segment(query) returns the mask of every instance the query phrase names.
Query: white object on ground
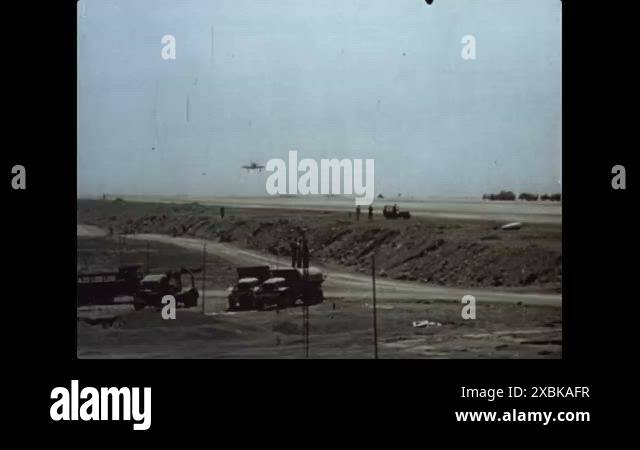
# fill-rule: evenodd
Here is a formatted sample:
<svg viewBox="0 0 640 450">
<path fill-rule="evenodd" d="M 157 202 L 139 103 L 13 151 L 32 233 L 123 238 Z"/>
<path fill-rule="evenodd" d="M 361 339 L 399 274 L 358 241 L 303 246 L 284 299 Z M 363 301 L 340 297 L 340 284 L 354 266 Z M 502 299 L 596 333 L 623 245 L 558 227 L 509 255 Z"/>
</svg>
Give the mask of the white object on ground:
<svg viewBox="0 0 640 450">
<path fill-rule="evenodd" d="M 428 320 L 424 320 L 420 321 L 414 321 L 413 323 L 413 327 L 417 328 L 421 328 L 433 326 L 441 326 L 441 323 L 437 322 L 432 322 Z"/>
<path fill-rule="evenodd" d="M 522 228 L 523 224 L 520 222 L 514 222 L 502 226 L 501 229 L 504 230 L 518 230 Z"/>
</svg>

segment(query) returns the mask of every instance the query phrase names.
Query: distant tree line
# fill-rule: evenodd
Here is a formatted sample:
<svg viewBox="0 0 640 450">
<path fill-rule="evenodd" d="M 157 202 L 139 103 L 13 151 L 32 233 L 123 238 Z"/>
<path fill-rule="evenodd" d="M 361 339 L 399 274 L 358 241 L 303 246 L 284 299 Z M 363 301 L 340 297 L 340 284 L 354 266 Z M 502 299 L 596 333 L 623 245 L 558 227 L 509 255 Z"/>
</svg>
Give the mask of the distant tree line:
<svg viewBox="0 0 640 450">
<path fill-rule="evenodd" d="M 561 193 L 549 194 L 544 194 L 540 195 L 531 193 L 523 192 L 517 198 L 524 201 L 561 201 Z M 483 194 L 483 200 L 500 201 L 512 201 L 516 200 L 516 194 L 511 191 L 505 191 L 503 190 L 496 194 Z"/>
</svg>

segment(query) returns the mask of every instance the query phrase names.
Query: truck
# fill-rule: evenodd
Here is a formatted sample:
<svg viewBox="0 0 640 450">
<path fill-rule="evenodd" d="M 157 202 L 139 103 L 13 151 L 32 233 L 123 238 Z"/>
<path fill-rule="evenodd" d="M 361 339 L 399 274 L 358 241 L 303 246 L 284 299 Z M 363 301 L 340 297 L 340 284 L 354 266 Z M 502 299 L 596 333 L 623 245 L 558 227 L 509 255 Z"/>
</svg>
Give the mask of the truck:
<svg viewBox="0 0 640 450">
<path fill-rule="evenodd" d="M 299 301 L 306 305 L 320 303 L 322 302 L 324 298 L 321 285 L 324 280 L 324 276 L 320 270 L 316 268 L 285 268 L 271 270 L 271 277 L 263 282 L 255 291 L 255 303 L 256 309 L 260 310 L 270 306 L 275 306 L 282 308 L 295 305 Z"/>
<path fill-rule="evenodd" d="M 408 219 L 411 217 L 410 212 L 406 211 L 400 211 L 396 205 L 385 205 L 383 208 L 383 216 L 388 219 L 395 219 L 399 218 Z"/>
<path fill-rule="evenodd" d="M 235 287 L 231 288 L 229 298 L 229 310 L 248 309 L 263 310 L 268 307 L 275 306 L 279 308 L 284 308 L 296 305 L 299 301 L 307 305 L 321 303 L 324 298 L 321 286 L 325 277 L 318 268 L 271 268 L 264 266 L 238 269 L 239 279 Z"/>
<path fill-rule="evenodd" d="M 147 306 L 158 307 L 163 307 L 162 300 L 165 295 L 172 295 L 176 301 L 176 306 L 190 307 L 197 306 L 197 300 L 199 297 L 199 293 L 195 286 L 195 279 L 192 271 L 183 267 L 180 270 L 146 275 L 140 282 L 140 286 L 134 300 L 134 306 L 137 311 Z M 189 275 L 190 279 L 190 287 L 183 288 L 182 275 Z"/>
<path fill-rule="evenodd" d="M 248 310 L 256 308 L 255 299 L 255 290 L 266 280 L 270 277 L 270 269 L 268 265 L 260 266 L 241 267 L 237 268 L 238 280 L 234 286 L 228 289 L 229 294 L 228 299 L 229 310 Z"/>
<path fill-rule="evenodd" d="M 141 265 L 124 265 L 119 267 L 117 271 L 89 272 L 79 272 L 77 275 L 77 306 L 96 305 L 110 305 L 115 303 L 115 299 L 119 297 L 133 297 L 137 294 L 143 274 Z"/>
</svg>

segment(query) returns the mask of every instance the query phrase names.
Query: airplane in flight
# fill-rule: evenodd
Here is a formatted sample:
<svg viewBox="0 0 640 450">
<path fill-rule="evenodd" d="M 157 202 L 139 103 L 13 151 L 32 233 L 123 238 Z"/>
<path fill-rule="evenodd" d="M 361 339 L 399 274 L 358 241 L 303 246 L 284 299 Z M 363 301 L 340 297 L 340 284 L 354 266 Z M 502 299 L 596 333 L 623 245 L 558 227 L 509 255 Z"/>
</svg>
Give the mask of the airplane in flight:
<svg viewBox="0 0 640 450">
<path fill-rule="evenodd" d="M 245 165 L 241 167 L 249 172 L 253 170 L 258 170 L 256 171 L 261 172 L 265 170 L 265 166 L 264 165 L 260 165 L 252 161 L 251 161 L 249 165 Z"/>
</svg>

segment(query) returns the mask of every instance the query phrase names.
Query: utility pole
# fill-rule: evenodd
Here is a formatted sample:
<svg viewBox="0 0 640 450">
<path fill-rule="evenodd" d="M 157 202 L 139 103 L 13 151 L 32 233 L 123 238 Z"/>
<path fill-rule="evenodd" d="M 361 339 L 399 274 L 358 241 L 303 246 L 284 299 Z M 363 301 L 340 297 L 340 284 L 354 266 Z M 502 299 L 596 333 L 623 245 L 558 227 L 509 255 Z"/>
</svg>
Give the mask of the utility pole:
<svg viewBox="0 0 640 450">
<path fill-rule="evenodd" d="M 118 255 L 119 265 L 122 265 L 122 261 L 123 255 L 122 256 L 124 244 L 124 239 L 122 235 L 120 233 L 119 237 L 118 248 Z"/>
<path fill-rule="evenodd" d="M 149 242 L 147 240 L 146 247 L 146 274 L 148 275 L 150 272 L 149 256 L 150 246 Z"/>
<path fill-rule="evenodd" d="M 206 241 L 203 245 L 203 258 L 202 279 L 202 313 L 204 316 L 205 312 L 205 291 L 206 269 Z"/>
<path fill-rule="evenodd" d="M 305 358 L 309 358 L 309 333 L 310 329 L 309 316 L 309 308 L 306 302 L 303 306 L 303 321 L 304 343 L 304 348 Z"/>
<path fill-rule="evenodd" d="M 376 295 L 375 270 L 375 255 L 372 255 L 372 277 L 373 299 L 373 322 L 374 344 L 374 359 L 378 359 L 378 349 L 377 326 L 377 318 Z"/>
</svg>

